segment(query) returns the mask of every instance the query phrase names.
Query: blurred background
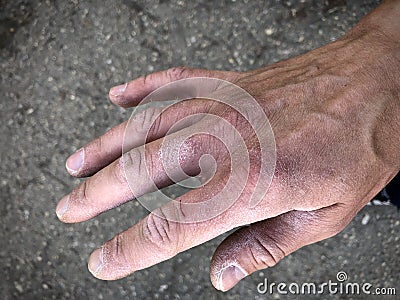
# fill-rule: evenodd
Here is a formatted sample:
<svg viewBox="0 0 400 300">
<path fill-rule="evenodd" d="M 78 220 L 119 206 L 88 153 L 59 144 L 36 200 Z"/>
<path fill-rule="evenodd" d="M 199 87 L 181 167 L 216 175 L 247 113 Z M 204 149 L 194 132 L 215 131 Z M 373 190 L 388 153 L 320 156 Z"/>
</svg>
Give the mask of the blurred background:
<svg viewBox="0 0 400 300">
<path fill-rule="evenodd" d="M 209 281 L 209 262 L 214 250 L 224 236 L 180 254 L 172 259 L 117 281 L 106 282 L 95 279 L 87 270 L 87 258 L 92 251 L 118 232 L 130 226 L 148 213 L 135 200 L 85 223 L 69 225 L 58 222 L 55 213 L 56 202 L 80 182 L 66 174 L 64 163 L 68 155 L 106 130 L 128 118 L 131 112 L 112 105 L 106 98 L 110 87 L 147 73 L 179 65 L 228 70 L 249 70 L 303 53 L 337 39 L 380 3 L 374 0 L 277 1 L 199 1 L 169 0 L 149 1 L 112 0 L 102 1 L 56 0 L 36 1 L 0 0 L 0 145 L 1 149 L 0 208 L 0 299 L 266 299 L 257 290 L 257 285 L 266 278 L 271 282 L 325 282 L 336 279 L 338 271 L 345 271 L 351 282 L 368 282 L 377 287 L 395 287 L 400 294 L 400 220 L 398 211 L 394 205 L 366 206 L 342 233 L 333 238 L 304 248 L 284 259 L 275 267 L 254 274 L 226 293 L 216 291 Z M 357 296 L 332 295 L 328 299 L 351 299 Z M 182 193 L 177 187 L 167 189 L 170 194 Z M 274 295 L 269 298 L 288 297 Z"/>
</svg>

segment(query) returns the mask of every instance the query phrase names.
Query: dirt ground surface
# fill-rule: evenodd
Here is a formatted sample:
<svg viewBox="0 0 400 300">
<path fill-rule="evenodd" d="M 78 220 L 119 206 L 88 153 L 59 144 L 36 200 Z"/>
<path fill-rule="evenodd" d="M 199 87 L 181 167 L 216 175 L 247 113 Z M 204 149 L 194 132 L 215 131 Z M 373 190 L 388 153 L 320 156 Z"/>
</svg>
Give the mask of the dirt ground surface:
<svg viewBox="0 0 400 300">
<path fill-rule="evenodd" d="M 56 203 L 80 181 L 66 174 L 64 163 L 68 155 L 106 130 L 128 118 L 131 111 L 119 108 L 109 102 L 107 96 L 110 87 L 147 73 L 179 65 L 228 70 L 248 70 L 303 53 L 337 39 L 380 3 L 372 0 L 296 1 L 195 1 L 173 0 L 146 1 L 110 0 L 102 1 L 56 0 L 40 1 L 0 0 L 0 117 L 1 121 L 0 144 L 1 149 L 0 212 L 0 299 L 266 299 L 267 295 L 258 293 L 257 285 L 266 279 L 270 282 L 302 283 L 309 282 L 321 283 L 335 280 L 339 270 L 347 273 L 349 282 L 370 283 L 375 287 L 395 287 L 400 294 L 400 214 L 393 205 L 366 206 L 345 230 L 335 237 L 304 248 L 285 258 L 274 267 L 254 274 L 226 293 L 216 291 L 209 281 L 209 264 L 213 251 L 225 235 L 178 255 L 172 259 L 117 281 L 107 282 L 95 279 L 87 270 L 87 260 L 90 253 L 118 232 L 129 227 L 148 213 L 135 200 L 85 223 L 70 225 L 59 222 L 55 214 Z M 317 296 L 279 295 L 275 293 L 268 299 L 321 299 Z M 324 295 L 325 299 L 366 299 L 360 295 Z M 183 192 L 172 186 L 168 191 L 174 194 Z M 393 295 L 383 299 L 397 299 Z"/>
</svg>

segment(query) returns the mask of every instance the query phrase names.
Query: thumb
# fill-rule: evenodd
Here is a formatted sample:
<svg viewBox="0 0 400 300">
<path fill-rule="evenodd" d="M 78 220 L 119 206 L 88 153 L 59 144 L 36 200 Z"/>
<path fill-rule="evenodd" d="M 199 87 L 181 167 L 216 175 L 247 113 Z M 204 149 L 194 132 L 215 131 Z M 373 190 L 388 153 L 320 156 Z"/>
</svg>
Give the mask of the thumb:
<svg viewBox="0 0 400 300">
<path fill-rule="evenodd" d="M 241 228 L 225 239 L 218 247 L 215 252 L 211 261 L 210 274 L 212 283 L 216 289 L 226 291 L 230 289 L 238 283 L 241 279 L 258 270 L 273 266 L 284 257 L 298 249 L 304 246 L 327 238 L 337 234 L 348 224 L 354 215 L 353 209 L 344 214 L 343 205 L 335 204 L 335 205 L 323 208 L 313 211 L 291 211 L 273 218 L 252 224 L 249 226 Z"/>
</svg>

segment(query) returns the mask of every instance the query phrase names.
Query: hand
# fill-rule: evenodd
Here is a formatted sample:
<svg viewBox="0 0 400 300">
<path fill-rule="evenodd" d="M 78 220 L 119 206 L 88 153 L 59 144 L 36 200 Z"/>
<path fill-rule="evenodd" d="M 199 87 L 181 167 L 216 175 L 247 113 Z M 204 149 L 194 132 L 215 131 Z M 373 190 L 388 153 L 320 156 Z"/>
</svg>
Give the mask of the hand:
<svg viewBox="0 0 400 300">
<path fill-rule="evenodd" d="M 335 235 L 343 229 L 360 209 L 393 178 L 400 168 L 400 151 L 390 141 L 399 138 L 400 99 L 398 46 L 385 36 L 376 31 L 356 28 L 340 40 L 300 56 L 258 70 L 241 73 L 178 68 L 152 74 L 111 89 L 110 98 L 115 104 L 125 107 L 135 106 L 147 95 L 164 84 L 191 77 L 212 77 L 227 80 L 241 87 L 255 97 L 267 116 L 275 136 L 276 150 L 276 163 L 271 184 L 263 199 L 254 208 L 248 203 L 260 177 L 260 157 L 262 148 L 252 128 L 243 115 L 225 104 L 206 99 L 194 99 L 183 101 L 161 112 L 156 108 L 148 108 L 134 118 L 133 123 L 124 123 L 112 129 L 67 159 L 67 168 L 71 175 L 79 177 L 92 176 L 59 202 L 56 215 L 64 222 L 71 223 L 85 221 L 105 211 L 150 191 L 154 188 L 149 182 L 155 182 L 158 188 L 172 183 L 161 163 L 166 157 L 177 155 L 180 166 L 187 175 L 197 175 L 202 171 L 198 162 L 202 154 L 212 154 L 217 166 L 213 178 L 202 186 L 155 210 L 134 226 L 118 235 L 93 252 L 89 260 L 89 269 L 98 279 L 117 279 L 170 258 L 178 253 L 211 239 L 235 227 L 251 224 L 238 230 L 223 241 L 212 258 L 210 274 L 213 285 L 220 290 L 228 290 L 244 277 L 257 270 L 272 266 L 285 256 L 301 247 Z M 219 193 L 224 187 L 232 171 L 231 154 L 248 155 L 250 165 L 248 177 L 244 178 L 245 187 L 229 208 L 207 220 L 192 223 L 194 211 L 182 209 L 178 204 L 199 203 Z M 247 154 L 238 145 L 231 153 L 220 140 L 204 132 L 207 128 L 225 135 L 226 140 L 235 145 L 237 137 L 224 131 L 224 120 L 233 126 L 244 140 Z M 122 141 L 126 127 L 134 131 L 129 141 L 130 150 L 120 157 L 123 149 Z M 220 121 L 211 123 L 207 116 L 218 116 Z M 189 116 L 170 133 L 171 126 Z M 181 136 L 187 136 L 188 131 L 193 134 L 181 144 Z M 171 152 L 160 151 L 166 142 Z M 207 115 L 200 118 L 189 118 L 200 114 Z M 180 153 L 173 152 L 180 145 Z M 147 168 L 142 167 L 145 160 Z"/>
</svg>

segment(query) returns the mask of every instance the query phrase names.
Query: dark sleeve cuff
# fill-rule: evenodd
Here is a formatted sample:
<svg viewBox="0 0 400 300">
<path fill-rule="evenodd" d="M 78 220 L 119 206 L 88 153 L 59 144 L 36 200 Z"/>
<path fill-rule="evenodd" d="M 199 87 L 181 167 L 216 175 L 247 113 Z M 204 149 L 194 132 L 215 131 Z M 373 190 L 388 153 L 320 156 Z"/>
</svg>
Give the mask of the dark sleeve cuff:
<svg viewBox="0 0 400 300">
<path fill-rule="evenodd" d="M 393 204 L 399 208 L 400 208 L 400 171 L 392 180 L 379 194 L 374 197 L 374 199 L 381 201 L 387 202 L 389 201 Z"/>
</svg>

